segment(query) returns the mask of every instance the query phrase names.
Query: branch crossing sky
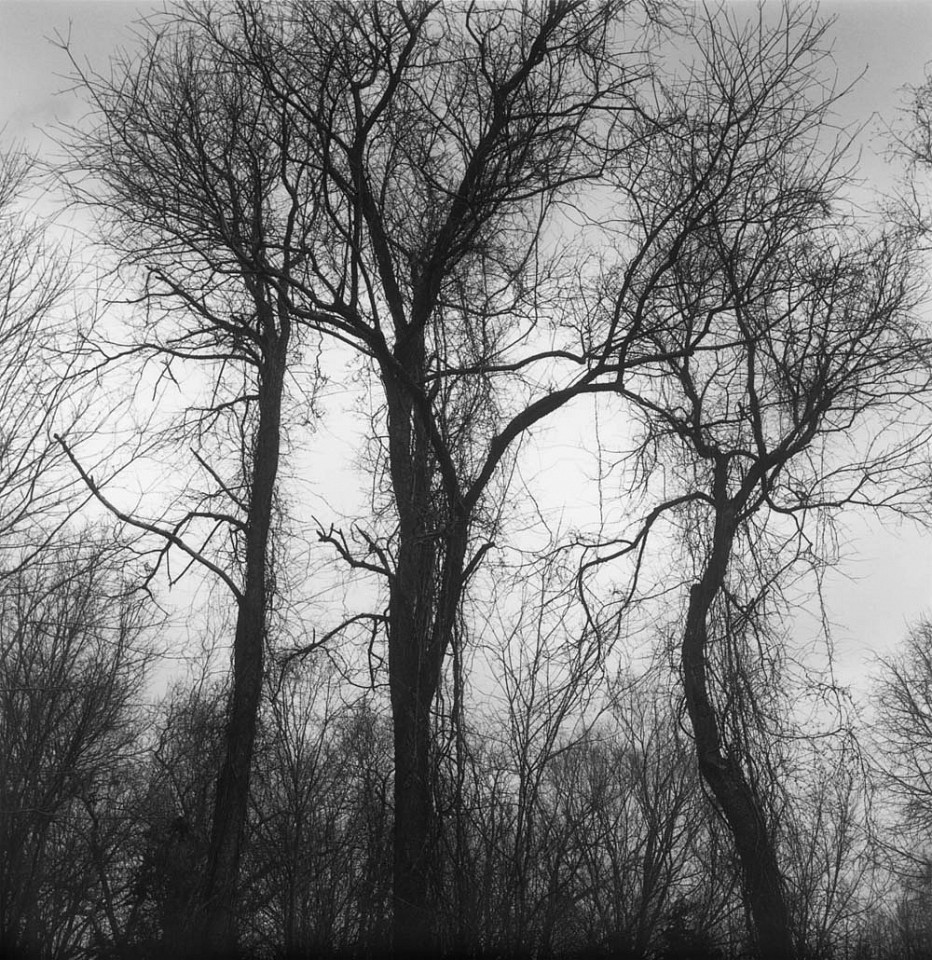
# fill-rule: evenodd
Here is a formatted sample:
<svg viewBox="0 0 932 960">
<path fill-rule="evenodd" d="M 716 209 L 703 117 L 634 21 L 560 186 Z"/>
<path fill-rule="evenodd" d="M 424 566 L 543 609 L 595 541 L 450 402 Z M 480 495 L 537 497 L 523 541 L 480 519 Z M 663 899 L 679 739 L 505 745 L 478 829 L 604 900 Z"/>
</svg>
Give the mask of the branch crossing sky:
<svg viewBox="0 0 932 960">
<path fill-rule="evenodd" d="M 4 149 L 17 144 L 53 159 L 54 146 L 45 134 L 57 123 L 78 124 L 85 110 L 80 98 L 70 91 L 70 65 L 64 52 L 52 40 L 68 38 L 77 60 L 100 72 L 107 72 L 109 56 L 119 47 L 132 48 L 134 23 L 163 9 L 163 5 L 105 0 L 0 0 L 0 136 Z M 860 174 L 869 189 L 890 190 L 895 181 L 895 168 L 887 161 L 885 128 L 900 119 L 906 84 L 919 84 L 932 57 L 932 2 L 928 0 L 845 0 L 820 4 L 820 13 L 836 19 L 831 31 L 838 89 L 858 81 L 839 107 L 839 122 L 863 127 L 859 139 L 862 149 Z M 902 639 L 908 626 L 924 613 L 932 613 L 932 533 L 920 533 L 905 526 L 884 528 L 853 517 L 841 533 L 848 538 L 850 560 L 826 581 L 830 617 L 835 624 L 840 680 L 858 685 L 874 655 Z M 752 0 L 734 0 L 729 6 L 733 14 L 755 16 L 758 4 Z M 781 0 L 763 0 L 764 17 L 778 14 Z M 802 631 L 819 629 L 815 619 L 808 627 L 800 623 Z"/>
</svg>

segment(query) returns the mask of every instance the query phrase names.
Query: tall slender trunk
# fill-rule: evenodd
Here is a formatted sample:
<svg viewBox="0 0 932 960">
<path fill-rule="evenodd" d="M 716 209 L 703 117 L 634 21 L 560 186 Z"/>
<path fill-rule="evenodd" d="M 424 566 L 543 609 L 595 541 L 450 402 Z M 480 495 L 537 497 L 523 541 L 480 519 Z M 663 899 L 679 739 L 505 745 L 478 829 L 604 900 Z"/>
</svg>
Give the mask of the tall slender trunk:
<svg viewBox="0 0 932 960">
<path fill-rule="evenodd" d="M 469 519 L 457 502 L 456 491 L 436 489 L 438 467 L 427 429 L 412 401 L 407 383 L 422 382 L 423 343 L 409 343 L 405 356 L 406 377 L 400 381 L 391 365 L 382 371 L 389 412 L 389 453 L 393 490 L 399 517 L 399 538 L 396 568 L 391 579 L 388 634 L 390 687 L 394 735 L 393 942 L 397 956 L 434 956 L 436 951 L 438 931 L 431 882 L 434 829 L 431 708 L 437 692 L 462 595 Z"/>
<path fill-rule="evenodd" d="M 275 487 L 280 453 L 281 404 L 287 348 L 287 333 L 275 336 L 265 360 L 259 386 L 259 417 L 251 459 L 252 477 L 245 540 L 244 586 L 238 609 L 233 649 L 233 675 L 225 731 L 225 753 L 217 784 L 203 899 L 202 956 L 230 956 L 236 949 L 236 905 L 240 860 L 248 806 L 251 768 L 264 673 L 264 649 L 268 600 L 267 591 L 268 555 Z"/>
<path fill-rule="evenodd" d="M 759 954 L 765 960 L 794 960 L 796 955 L 782 877 L 774 844 L 759 797 L 742 770 L 739 758 L 723 754 L 717 714 L 709 694 L 707 668 L 708 618 L 712 604 L 724 581 L 735 532 L 736 505 L 718 497 L 712 549 L 701 578 L 691 589 L 681 652 L 687 708 L 694 733 L 699 770 L 717 800 L 731 831 L 742 867 L 746 902 L 754 924 Z"/>
<path fill-rule="evenodd" d="M 432 955 L 436 937 L 430 882 L 433 817 L 429 742 L 431 733 L 430 708 L 435 690 L 427 688 L 423 671 L 418 668 L 415 644 L 399 641 L 390 655 L 394 663 L 391 673 L 391 696 L 393 713 L 395 776 L 395 816 L 393 846 L 394 874 L 394 947 L 399 956 Z"/>
<path fill-rule="evenodd" d="M 397 564 L 390 583 L 388 640 L 389 678 L 393 727 L 394 771 L 393 878 L 393 944 L 398 955 L 429 953 L 434 942 L 429 878 L 430 840 L 433 813 L 430 778 L 430 708 L 436 688 L 428 660 L 431 623 L 435 604 L 435 571 L 440 545 L 438 538 L 436 508 L 431 496 L 433 461 L 425 428 L 415 414 L 409 391 L 391 367 L 382 371 L 388 407 L 389 463 L 399 522 Z M 423 364 L 423 343 L 414 342 L 401 366 L 412 383 L 418 383 Z"/>
<path fill-rule="evenodd" d="M 395 776 L 395 817 L 393 841 L 394 883 L 393 941 L 397 956 L 433 956 L 436 952 L 438 931 L 431 882 L 434 830 L 431 708 L 440 682 L 444 657 L 449 646 L 463 588 L 467 524 L 462 520 L 443 536 L 441 549 L 425 549 L 425 545 L 411 544 L 414 560 L 410 567 L 404 562 L 409 553 L 403 544 L 399 551 L 399 564 L 390 605 L 389 648 L 389 678 L 393 717 Z"/>
</svg>

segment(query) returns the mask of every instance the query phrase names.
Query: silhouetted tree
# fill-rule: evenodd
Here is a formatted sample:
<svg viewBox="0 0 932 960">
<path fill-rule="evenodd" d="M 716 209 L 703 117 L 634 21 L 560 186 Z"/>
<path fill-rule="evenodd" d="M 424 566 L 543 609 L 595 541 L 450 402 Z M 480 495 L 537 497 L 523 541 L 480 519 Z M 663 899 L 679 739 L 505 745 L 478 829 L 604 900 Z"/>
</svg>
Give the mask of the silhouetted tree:
<svg viewBox="0 0 932 960">
<path fill-rule="evenodd" d="M 7 956 L 58 957 L 92 953 L 101 942 L 120 942 L 123 932 L 120 902 L 125 891 L 120 881 L 120 843 L 125 835 L 125 811 L 120 812 L 122 782 L 134 776 L 134 757 L 141 725 L 137 700 L 153 656 L 146 637 L 148 620 L 143 599 L 130 597 L 105 544 L 88 539 L 81 546 L 46 552 L 0 584 L 0 923 L 0 950 Z"/>
<path fill-rule="evenodd" d="M 103 123 L 80 150 L 80 168 L 93 174 L 86 193 L 109 211 L 108 232 L 128 261 L 147 270 L 143 294 L 150 310 L 183 323 L 168 337 L 163 323 L 148 325 L 158 355 L 227 364 L 248 372 L 246 389 L 224 405 L 258 404 L 259 424 L 250 443 L 249 491 L 238 526 L 216 505 L 183 517 L 180 528 L 209 512 L 244 539 L 245 584 L 231 584 L 239 606 L 228 763 L 222 778 L 208 888 L 212 943 L 231 942 L 233 892 L 261 667 L 262 593 L 270 499 L 274 486 L 281 385 L 291 326 L 295 323 L 351 344 L 369 359 L 383 397 L 384 485 L 378 487 L 396 522 L 381 536 L 356 528 L 356 544 L 334 529 L 320 533 L 350 565 L 381 576 L 389 594 L 386 624 L 395 745 L 395 939 L 401 952 L 430 950 L 431 710 L 467 585 L 489 544 L 476 542 L 481 528 L 491 534 L 497 505 L 486 503 L 487 490 L 513 441 L 548 413 L 595 385 L 603 371 L 570 352 L 545 328 L 569 308 L 556 258 L 543 238 L 560 201 L 600 174 L 616 145 L 645 57 L 613 36 L 629 5 L 566 2 L 518 7 L 295 3 L 275 6 L 244 2 L 228 7 L 184 7 L 173 11 L 136 63 L 118 66 L 114 81 L 88 80 Z M 556 391 L 529 375 L 565 360 Z M 514 401 L 518 371 L 528 373 L 526 396 Z"/>
<path fill-rule="evenodd" d="M 919 472 L 927 433 L 918 412 L 928 387 L 928 340 L 912 314 L 917 298 L 909 237 L 895 231 L 868 236 L 841 215 L 842 158 L 820 138 L 831 98 L 817 96 L 823 33 L 809 11 L 786 8 L 776 27 L 710 19 L 696 27 L 697 60 L 684 82 L 666 89 L 656 136 L 646 137 L 626 185 L 636 203 L 635 234 L 668 239 L 619 276 L 613 308 L 606 321 L 620 351 L 652 350 L 658 362 L 631 369 L 617 388 L 641 426 L 636 457 L 643 476 L 653 478 L 663 466 L 662 498 L 633 536 L 616 541 L 612 555 L 632 557 L 640 572 L 649 533 L 669 521 L 680 541 L 687 588 L 679 659 L 685 698 L 700 770 L 733 836 L 742 866 L 745 896 L 763 958 L 792 958 L 796 953 L 769 796 L 775 773 L 768 753 L 780 724 L 768 707 L 779 687 L 776 625 L 785 577 L 819 555 L 819 534 L 831 517 L 850 503 L 921 511 Z M 903 428 L 879 442 L 873 432 L 893 421 Z"/>
<path fill-rule="evenodd" d="M 26 202 L 33 164 L 20 152 L 1 150 L 0 155 L 0 369 L 0 406 L 4 412 L 0 433 L 0 576 L 14 572 L 48 544 L 62 539 L 62 528 L 80 501 L 66 472 L 61 471 L 63 456 L 53 437 L 53 431 L 71 431 L 76 443 L 79 439 L 76 422 L 81 406 L 74 378 L 81 361 L 79 352 L 69 351 L 69 327 L 79 320 L 64 254 L 49 244 L 43 224 L 27 212 Z"/>
<path fill-rule="evenodd" d="M 209 853 L 198 899 L 201 904 L 202 951 L 226 953 L 233 945 L 237 880 L 248 804 L 250 775 L 263 682 L 269 612 L 276 581 L 271 559 L 287 370 L 292 357 L 292 310 L 277 287 L 299 266 L 289 243 L 307 215 L 301 199 L 290 194 L 287 170 L 291 147 L 289 125 L 270 114 L 233 73 L 218 68 L 210 49 L 189 31 L 152 32 L 136 57 L 114 63 L 111 76 L 81 75 L 93 112 L 93 126 L 72 140 L 71 186 L 77 198 L 98 212 L 102 242 L 116 255 L 120 279 L 134 288 L 140 316 L 128 343 L 93 342 L 99 364 L 111 368 L 134 356 L 159 369 L 158 384 L 193 382 L 205 385 L 169 429 L 170 446 L 161 445 L 162 455 L 178 456 L 184 442 L 200 473 L 185 489 L 187 503 L 157 519 L 118 505 L 62 442 L 92 493 L 120 519 L 158 542 L 149 580 L 165 564 L 171 580 L 170 554 L 180 555 L 183 571 L 196 562 L 226 586 L 233 600 L 235 619 L 224 753 L 217 780 Z"/>
</svg>

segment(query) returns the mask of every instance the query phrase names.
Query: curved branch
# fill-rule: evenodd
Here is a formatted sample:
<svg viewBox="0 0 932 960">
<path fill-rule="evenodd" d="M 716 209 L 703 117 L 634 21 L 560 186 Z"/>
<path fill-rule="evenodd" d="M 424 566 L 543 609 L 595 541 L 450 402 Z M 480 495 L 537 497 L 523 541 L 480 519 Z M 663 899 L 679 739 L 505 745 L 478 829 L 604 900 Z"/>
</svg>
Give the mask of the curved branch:
<svg viewBox="0 0 932 960">
<path fill-rule="evenodd" d="M 105 508 L 122 522 L 141 530 L 160 537 L 180 550 L 220 579 L 230 590 L 238 604 L 243 602 L 243 592 L 228 573 L 194 549 L 172 531 L 166 530 L 153 523 L 135 518 L 122 511 L 107 499 L 97 485 L 76 458 L 63 437 L 55 433 L 54 438 L 59 444 L 92 494 Z"/>
</svg>

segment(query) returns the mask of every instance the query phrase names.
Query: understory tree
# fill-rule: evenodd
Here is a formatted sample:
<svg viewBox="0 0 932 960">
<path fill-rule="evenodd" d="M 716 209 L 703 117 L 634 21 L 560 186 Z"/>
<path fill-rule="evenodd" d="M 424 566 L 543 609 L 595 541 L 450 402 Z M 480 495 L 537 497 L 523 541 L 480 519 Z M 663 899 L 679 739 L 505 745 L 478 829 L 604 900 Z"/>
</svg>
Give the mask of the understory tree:
<svg viewBox="0 0 932 960">
<path fill-rule="evenodd" d="M 153 658 L 147 630 L 150 624 L 144 598 L 130 595 L 108 543 L 88 537 L 81 545 L 49 550 L 0 584 L 0 926 L 0 948 L 5 956 L 44 957 L 75 956 L 77 951 L 121 939 L 120 903 L 125 893 L 119 871 L 127 841 L 134 833 L 131 812 L 124 807 L 126 783 L 133 781 L 141 720 L 137 701 Z"/>
<path fill-rule="evenodd" d="M 69 325 L 78 318 L 63 251 L 54 249 L 41 222 L 27 211 L 33 163 L 22 153 L 4 148 L 0 150 L 0 368 L 0 407 L 4 412 L 0 432 L 0 577 L 13 574 L 51 542 L 63 539 L 63 527 L 82 501 L 73 491 L 73 478 L 61 470 L 63 455 L 52 437 L 55 430 L 69 430 L 78 442 L 77 418 L 82 406 L 74 379 L 80 354 L 70 349 Z"/>
<path fill-rule="evenodd" d="M 903 875 L 914 885 L 922 886 L 927 882 L 932 853 L 929 838 L 932 825 L 932 693 L 932 623 L 922 621 L 910 631 L 898 651 L 882 661 L 880 673 L 874 689 L 876 712 L 874 739 L 877 745 L 875 767 L 884 793 L 891 798 L 894 809 L 894 828 L 887 840 Z"/>
</svg>

